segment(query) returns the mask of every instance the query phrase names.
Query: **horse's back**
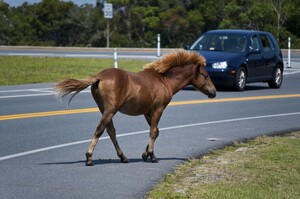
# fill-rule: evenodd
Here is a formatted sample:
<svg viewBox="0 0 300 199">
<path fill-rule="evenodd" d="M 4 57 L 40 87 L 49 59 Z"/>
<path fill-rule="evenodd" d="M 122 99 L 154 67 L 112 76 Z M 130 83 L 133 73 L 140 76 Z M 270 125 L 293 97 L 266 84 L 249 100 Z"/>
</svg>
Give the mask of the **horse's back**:
<svg viewBox="0 0 300 199">
<path fill-rule="evenodd" d="M 125 114 L 133 115 L 137 115 L 144 114 L 148 111 L 151 106 L 152 100 L 151 93 L 148 87 L 138 73 L 134 73 L 125 71 L 120 69 L 110 68 L 104 70 L 97 75 L 100 81 L 99 82 L 96 89 L 94 91 L 92 90 L 93 95 L 97 95 L 100 100 L 99 101 L 107 108 L 108 106 Z"/>
</svg>

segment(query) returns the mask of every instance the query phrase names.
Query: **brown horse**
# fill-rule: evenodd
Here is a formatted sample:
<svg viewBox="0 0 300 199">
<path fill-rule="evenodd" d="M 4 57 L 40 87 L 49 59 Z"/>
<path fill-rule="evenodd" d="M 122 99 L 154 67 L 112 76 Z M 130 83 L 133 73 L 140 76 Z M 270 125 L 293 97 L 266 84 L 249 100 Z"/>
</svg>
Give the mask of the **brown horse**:
<svg viewBox="0 0 300 199">
<path fill-rule="evenodd" d="M 210 98 L 216 97 L 216 90 L 205 68 L 206 63 L 204 58 L 195 52 L 190 52 L 182 50 L 178 50 L 164 56 L 162 60 L 155 61 L 144 66 L 144 70 L 137 73 L 128 72 L 118 69 L 110 68 L 104 70 L 98 74 L 82 80 L 70 79 L 63 80 L 55 86 L 56 95 L 61 98 L 73 92 L 74 92 L 69 101 L 78 93 L 89 86 L 91 86 L 91 93 L 102 114 L 102 117 L 97 126 L 93 137 L 86 154 L 86 166 L 93 166 L 92 155 L 99 138 L 106 129 L 115 147 L 117 154 L 123 163 L 127 163 L 128 161 L 118 144 L 112 118 L 119 111 L 125 114 L 132 115 L 144 115 L 150 127 L 150 139 L 145 151 L 142 155 L 144 162 L 150 157 L 151 162 L 157 162 L 154 152 L 154 143 L 159 134 L 158 123 L 165 108 L 171 100 L 173 95 L 186 86 L 191 84 Z"/>
</svg>

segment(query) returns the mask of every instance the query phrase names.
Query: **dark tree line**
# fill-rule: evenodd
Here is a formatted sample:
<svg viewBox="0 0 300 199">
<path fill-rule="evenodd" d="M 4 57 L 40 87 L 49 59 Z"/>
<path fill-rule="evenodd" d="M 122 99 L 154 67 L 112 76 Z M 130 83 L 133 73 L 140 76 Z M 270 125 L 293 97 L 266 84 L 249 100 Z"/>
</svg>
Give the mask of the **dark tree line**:
<svg viewBox="0 0 300 199">
<path fill-rule="evenodd" d="M 189 44 L 205 31 L 222 28 L 250 29 L 267 31 L 272 32 L 279 42 L 282 48 L 286 48 L 288 37 L 292 38 L 292 48 L 300 48 L 300 0 L 188 0 L 111 0 L 107 1 L 113 4 L 114 12 L 113 19 L 109 20 L 110 28 L 110 46 L 115 47 L 155 47 L 157 34 L 161 34 L 161 47 L 181 47 L 185 44 Z M 32 4 L 24 3 L 20 6 L 16 7 L 12 7 L 8 4 L 0 0 L 0 45 L 28 45 L 51 46 L 82 46 L 105 47 L 107 34 L 106 29 L 106 20 L 103 13 L 103 0 L 96 0 L 96 7 L 91 4 L 77 5 L 70 1 L 68 2 L 57 0 L 43 0 L 39 3 Z"/>
</svg>

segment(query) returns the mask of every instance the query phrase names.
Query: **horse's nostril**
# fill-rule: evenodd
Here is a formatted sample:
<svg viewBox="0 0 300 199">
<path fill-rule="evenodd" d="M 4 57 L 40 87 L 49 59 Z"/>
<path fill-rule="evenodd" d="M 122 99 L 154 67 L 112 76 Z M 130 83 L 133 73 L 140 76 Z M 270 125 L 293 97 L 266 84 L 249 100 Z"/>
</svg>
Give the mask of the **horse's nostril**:
<svg viewBox="0 0 300 199">
<path fill-rule="evenodd" d="M 214 92 L 209 92 L 209 93 L 208 97 L 211 98 L 211 99 L 216 97 L 216 91 L 212 91 Z"/>
</svg>

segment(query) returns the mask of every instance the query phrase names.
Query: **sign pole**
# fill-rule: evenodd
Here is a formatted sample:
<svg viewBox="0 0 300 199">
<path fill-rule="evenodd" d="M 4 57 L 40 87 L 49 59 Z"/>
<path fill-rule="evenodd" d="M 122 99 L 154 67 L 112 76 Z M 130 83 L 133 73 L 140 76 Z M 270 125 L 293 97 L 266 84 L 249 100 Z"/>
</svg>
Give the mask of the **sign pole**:
<svg viewBox="0 0 300 199">
<path fill-rule="evenodd" d="M 106 24 L 107 28 L 106 26 L 107 30 L 107 48 L 109 48 L 109 42 L 110 38 L 109 40 L 110 34 L 110 28 L 109 23 L 109 19 L 106 19 L 107 23 Z"/>
<path fill-rule="evenodd" d="M 113 15 L 113 5 L 110 3 L 105 3 L 104 6 L 104 17 L 106 20 L 107 37 L 107 48 L 109 48 L 109 42 L 110 32 L 109 19 L 112 19 Z"/>
</svg>

